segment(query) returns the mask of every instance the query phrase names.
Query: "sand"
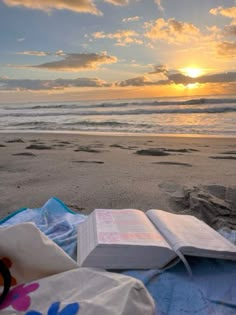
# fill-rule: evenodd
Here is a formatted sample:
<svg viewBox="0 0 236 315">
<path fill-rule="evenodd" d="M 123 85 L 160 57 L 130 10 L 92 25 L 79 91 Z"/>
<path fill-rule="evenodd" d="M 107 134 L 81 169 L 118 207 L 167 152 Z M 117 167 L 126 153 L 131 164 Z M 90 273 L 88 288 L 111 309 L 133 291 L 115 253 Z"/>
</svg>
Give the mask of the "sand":
<svg viewBox="0 0 236 315">
<path fill-rule="evenodd" d="M 104 136 L 94 135 L 27 133 L 0 133 L 0 218 L 22 207 L 36 208 L 42 206 L 50 197 L 55 196 L 62 200 L 71 209 L 88 214 L 95 208 L 136 208 L 144 211 L 153 208 L 180 213 L 191 213 L 202 219 L 215 228 L 227 225 L 236 229 L 236 138 L 226 138 L 150 136 Z"/>
</svg>

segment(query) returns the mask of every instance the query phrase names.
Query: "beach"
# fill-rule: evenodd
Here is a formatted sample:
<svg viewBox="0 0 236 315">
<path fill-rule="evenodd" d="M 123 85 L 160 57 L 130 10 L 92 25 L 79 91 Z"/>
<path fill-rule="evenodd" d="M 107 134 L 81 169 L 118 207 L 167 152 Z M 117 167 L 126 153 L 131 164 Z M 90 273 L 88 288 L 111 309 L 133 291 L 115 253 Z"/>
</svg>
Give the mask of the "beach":
<svg viewBox="0 0 236 315">
<path fill-rule="evenodd" d="M 236 192 L 235 180 L 236 176 L 236 138 L 216 137 L 160 136 L 128 136 L 86 135 L 67 133 L 0 133 L 0 168 L 1 180 L 0 191 L 1 195 L 0 206 L 0 214 L 1 218 L 22 207 L 35 208 L 40 207 L 52 196 L 58 197 L 72 210 L 87 214 L 96 208 L 111 208 L 115 209 L 130 208 L 140 209 L 144 211 L 154 208 L 179 213 L 190 213 L 202 218 L 213 227 L 218 228 L 228 222 L 231 226 L 235 224 Z"/>
</svg>

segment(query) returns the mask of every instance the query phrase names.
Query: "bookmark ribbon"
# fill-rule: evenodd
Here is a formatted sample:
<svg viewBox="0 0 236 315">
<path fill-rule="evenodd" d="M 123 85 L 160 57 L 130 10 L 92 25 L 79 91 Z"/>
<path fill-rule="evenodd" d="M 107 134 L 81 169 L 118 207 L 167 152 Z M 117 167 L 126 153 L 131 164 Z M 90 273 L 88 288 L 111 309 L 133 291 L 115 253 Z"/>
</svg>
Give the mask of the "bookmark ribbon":
<svg viewBox="0 0 236 315">
<path fill-rule="evenodd" d="M 177 250 L 175 251 L 178 256 L 184 264 L 188 273 L 190 277 L 191 279 L 193 275 L 192 272 L 192 271 L 189 264 L 183 254 L 182 254 L 180 250 Z"/>
</svg>

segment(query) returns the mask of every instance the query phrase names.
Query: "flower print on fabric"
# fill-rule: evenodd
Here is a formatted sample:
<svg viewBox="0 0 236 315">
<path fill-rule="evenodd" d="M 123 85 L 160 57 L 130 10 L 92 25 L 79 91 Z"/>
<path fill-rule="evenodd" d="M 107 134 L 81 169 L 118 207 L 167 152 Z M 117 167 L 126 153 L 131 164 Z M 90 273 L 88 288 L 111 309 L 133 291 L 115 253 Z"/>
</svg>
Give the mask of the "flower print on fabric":
<svg viewBox="0 0 236 315">
<path fill-rule="evenodd" d="M 10 290 L 5 300 L 4 301 L 0 306 L 0 310 L 6 308 L 10 306 L 17 311 L 26 311 L 29 307 L 31 303 L 31 299 L 29 295 L 28 296 L 29 293 L 34 291 L 39 287 L 39 283 L 33 283 L 28 285 L 22 284 L 17 286 Z"/>
<path fill-rule="evenodd" d="M 59 310 L 60 306 L 60 302 L 54 302 L 49 308 L 47 315 L 74 315 L 78 314 L 80 306 L 79 307 L 79 303 L 74 303 L 66 305 L 60 312 Z M 45 315 L 37 311 L 31 310 L 33 311 L 29 311 L 24 315 Z"/>
<path fill-rule="evenodd" d="M 13 263 L 12 262 L 9 258 L 5 257 L 4 257 L 2 258 L 1 259 L 1 260 L 5 265 L 9 270 L 11 268 Z M 13 286 L 17 284 L 17 283 L 16 279 L 12 276 L 11 277 L 11 286 Z M 0 276 L 0 286 L 2 286 L 4 281 L 1 275 Z"/>
</svg>

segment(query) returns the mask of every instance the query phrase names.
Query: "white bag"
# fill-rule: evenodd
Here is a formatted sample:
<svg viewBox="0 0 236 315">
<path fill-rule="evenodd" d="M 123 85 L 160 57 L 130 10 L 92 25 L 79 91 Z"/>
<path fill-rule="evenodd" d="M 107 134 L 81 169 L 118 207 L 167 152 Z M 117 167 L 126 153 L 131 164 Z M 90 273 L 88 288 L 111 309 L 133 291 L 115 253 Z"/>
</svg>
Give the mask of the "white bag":
<svg viewBox="0 0 236 315">
<path fill-rule="evenodd" d="M 1 315 L 17 314 L 34 315 L 128 315 L 153 315 L 155 309 L 153 300 L 144 286 L 140 281 L 124 275 L 112 273 L 100 270 L 84 268 L 78 268 L 77 264 L 58 246 L 39 231 L 37 227 L 30 223 L 24 223 L 5 228 L 0 228 L 0 256 L 8 267 L 11 273 L 13 285 L 8 293 L 6 298 L 0 306 L 0 311 Z M 0 293 L 3 282 L 0 278 Z"/>
<path fill-rule="evenodd" d="M 11 266 L 10 270 L 12 274 L 16 279 L 18 284 L 24 282 L 28 282 L 68 270 L 78 268 L 78 264 L 69 256 L 56 244 L 52 241 L 44 234 L 32 223 L 21 223 L 8 227 L 0 228 L 0 258 L 7 257 L 10 261 Z"/>
</svg>

